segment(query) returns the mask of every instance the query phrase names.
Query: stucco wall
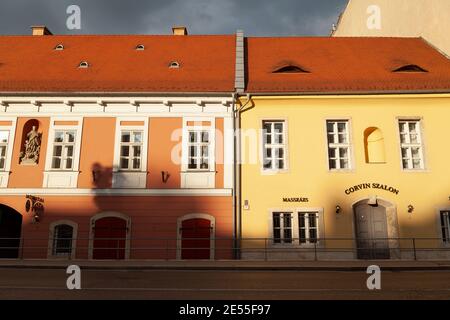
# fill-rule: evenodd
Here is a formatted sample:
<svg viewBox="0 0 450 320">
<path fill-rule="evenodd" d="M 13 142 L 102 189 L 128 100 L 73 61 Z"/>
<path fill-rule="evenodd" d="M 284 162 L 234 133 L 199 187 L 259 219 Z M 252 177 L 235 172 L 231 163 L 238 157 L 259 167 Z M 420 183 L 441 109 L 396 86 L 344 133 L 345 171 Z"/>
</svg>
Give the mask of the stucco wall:
<svg viewBox="0 0 450 320">
<path fill-rule="evenodd" d="M 448 14 L 450 11 L 450 1 L 446 0 L 350 0 L 346 10 L 343 14 L 340 22 L 334 36 L 379 36 L 402 37 L 422 37 L 450 56 L 450 39 L 447 32 L 450 28 L 450 21 Z M 380 7 L 381 11 L 381 29 L 369 29 L 367 26 L 367 20 L 370 15 L 367 10 L 370 5 L 376 5 Z"/>
<path fill-rule="evenodd" d="M 394 205 L 398 222 L 398 236 L 402 238 L 441 237 L 437 216 L 439 209 L 450 207 L 450 169 L 449 165 L 450 149 L 445 147 L 450 139 L 450 132 L 445 130 L 450 114 L 450 96 L 422 96 L 298 97 L 254 97 L 254 108 L 243 113 L 242 124 L 243 131 L 260 127 L 263 119 L 276 120 L 283 119 L 287 122 L 288 138 L 288 171 L 275 174 L 263 174 L 260 162 L 251 164 L 249 154 L 254 152 L 247 136 L 242 139 L 244 162 L 242 168 L 242 200 L 248 200 L 249 210 L 242 210 L 243 238 L 259 238 L 272 237 L 270 227 L 271 209 L 292 210 L 296 208 L 322 208 L 324 217 L 323 233 L 326 238 L 355 238 L 352 204 L 374 195 Z M 414 117 L 422 121 L 426 169 L 416 172 L 402 170 L 399 138 L 398 117 Z M 350 133 L 352 144 L 353 169 L 347 172 L 329 172 L 328 165 L 326 119 L 349 119 L 351 128 Z M 365 163 L 364 132 L 368 127 L 378 127 L 384 135 L 386 158 L 386 163 Z M 384 184 L 399 190 L 398 194 L 381 189 L 362 189 L 346 195 L 346 189 L 362 183 L 375 183 Z M 324 245 L 328 248 L 338 247 L 349 248 L 355 244 L 351 241 L 327 241 Z M 416 242 L 417 247 L 442 247 L 442 241 Z M 286 197 L 308 198 L 308 203 L 287 203 L 282 200 Z M 264 247 L 264 241 L 244 241 L 243 246 Z M 261 155 L 261 135 L 257 133 L 257 157 Z M 404 247 L 412 246 L 411 242 L 404 241 L 399 244 Z M 408 205 L 414 205 L 414 212 L 408 213 Z M 336 215 L 337 204 L 343 209 Z"/>
</svg>

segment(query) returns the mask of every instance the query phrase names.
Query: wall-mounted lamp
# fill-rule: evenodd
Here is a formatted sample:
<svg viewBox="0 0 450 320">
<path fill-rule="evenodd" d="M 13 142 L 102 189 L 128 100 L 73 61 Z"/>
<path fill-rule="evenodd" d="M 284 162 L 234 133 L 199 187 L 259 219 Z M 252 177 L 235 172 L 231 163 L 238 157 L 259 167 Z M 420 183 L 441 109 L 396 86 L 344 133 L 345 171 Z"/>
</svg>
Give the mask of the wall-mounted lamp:
<svg viewBox="0 0 450 320">
<path fill-rule="evenodd" d="M 415 209 L 413 205 L 408 205 L 408 213 L 413 213 L 414 209 Z"/>
<path fill-rule="evenodd" d="M 341 208 L 339 205 L 336 205 L 336 214 L 340 214 L 342 209 Z"/>
</svg>

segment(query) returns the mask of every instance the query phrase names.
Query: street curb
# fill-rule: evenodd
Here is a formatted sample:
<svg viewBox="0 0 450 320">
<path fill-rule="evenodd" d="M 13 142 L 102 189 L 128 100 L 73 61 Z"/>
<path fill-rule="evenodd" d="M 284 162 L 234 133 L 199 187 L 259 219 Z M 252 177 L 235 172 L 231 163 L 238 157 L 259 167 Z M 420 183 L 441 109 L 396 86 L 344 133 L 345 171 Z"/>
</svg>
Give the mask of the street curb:
<svg viewBox="0 0 450 320">
<path fill-rule="evenodd" d="M 381 270 L 397 272 L 404 271 L 450 271 L 450 263 L 446 262 L 427 262 L 416 265 L 412 262 L 406 265 L 405 263 L 397 265 L 390 263 L 383 265 L 386 262 L 369 261 L 355 265 L 346 265 L 340 262 L 335 265 L 322 265 L 319 263 L 316 265 L 310 263 L 307 265 L 286 265 L 274 263 L 262 264 L 244 264 L 240 265 L 236 264 L 228 265 L 219 263 L 210 265 L 180 264 L 119 264 L 114 265 L 86 263 L 86 261 L 68 261 L 56 263 L 26 261 L 25 263 L 5 263 L 0 261 L 0 269 L 65 269 L 70 265 L 76 265 L 85 270 L 114 270 L 118 271 L 135 270 L 147 270 L 200 271 L 306 271 L 310 272 L 315 271 L 340 271 L 344 272 L 361 271 L 366 271 L 369 266 L 374 265 L 379 266 Z"/>
</svg>

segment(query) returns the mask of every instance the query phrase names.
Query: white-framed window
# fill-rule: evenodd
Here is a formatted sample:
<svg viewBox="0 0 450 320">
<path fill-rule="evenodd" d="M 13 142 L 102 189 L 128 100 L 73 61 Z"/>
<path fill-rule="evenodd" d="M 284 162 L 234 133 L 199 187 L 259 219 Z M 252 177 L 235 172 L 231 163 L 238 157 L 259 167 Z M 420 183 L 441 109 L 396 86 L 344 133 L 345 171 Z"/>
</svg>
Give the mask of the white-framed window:
<svg viewBox="0 0 450 320">
<path fill-rule="evenodd" d="M 181 170 L 180 174 L 181 182 L 181 188 L 209 189 L 215 187 L 216 167 L 216 125 L 215 127 L 216 119 L 212 117 L 183 117 L 181 161 Z"/>
<path fill-rule="evenodd" d="M 145 117 L 118 117 L 116 120 L 115 145 L 113 168 L 113 173 L 112 184 L 113 188 L 146 188 L 147 182 L 147 154 L 148 146 L 149 118 Z"/>
<path fill-rule="evenodd" d="M 421 124 L 421 120 L 399 120 L 399 129 L 401 148 L 402 165 L 403 169 L 408 170 L 423 170 L 424 168 L 423 145 L 422 141 Z"/>
<path fill-rule="evenodd" d="M 83 117 L 52 117 L 50 120 L 50 125 L 48 137 L 48 144 L 45 162 L 45 169 L 43 183 L 43 188 L 76 188 L 77 186 L 79 171 L 79 165 L 83 124 Z"/>
<path fill-rule="evenodd" d="M 351 161 L 351 146 L 350 139 L 349 120 L 328 120 L 327 123 L 328 156 L 329 168 L 331 170 L 350 170 L 352 166 Z"/>
<path fill-rule="evenodd" d="M 275 246 L 283 245 L 298 246 L 313 246 L 319 244 L 321 238 L 323 238 L 323 209 L 319 208 L 290 208 L 292 209 L 272 210 L 270 212 L 270 220 L 271 243 Z"/>
<path fill-rule="evenodd" d="M 445 245 L 446 244 L 450 244 L 450 210 L 446 210 L 448 211 L 441 211 L 440 214 L 441 227 L 442 235 L 442 239 Z"/>
<path fill-rule="evenodd" d="M 120 171 L 140 171 L 142 168 L 142 161 L 143 139 L 143 130 L 121 130 L 120 147 Z"/>
<path fill-rule="evenodd" d="M 76 245 L 78 229 L 78 224 L 73 221 L 69 220 L 58 220 L 50 223 L 49 230 L 48 246 L 48 250 L 47 254 L 48 258 L 67 258 L 74 259 L 76 255 Z"/>
<path fill-rule="evenodd" d="M 210 131 L 201 129 L 188 129 L 188 140 L 187 144 L 188 154 L 188 171 L 208 171 L 210 168 L 210 156 L 211 146 Z"/>
<path fill-rule="evenodd" d="M 54 227 L 53 234 L 52 256 L 65 256 L 69 257 L 72 255 L 74 230 L 73 226 L 66 224 L 59 224 Z"/>
<path fill-rule="evenodd" d="M 284 243 L 291 244 L 293 241 L 293 232 L 292 227 L 293 223 L 292 218 L 292 212 L 275 212 L 272 214 L 273 224 L 273 244 L 280 244 Z"/>
<path fill-rule="evenodd" d="M 6 167 L 7 156 L 8 152 L 9 134 L 9 130 L 4 130 L 0 129 L 0 171 L 4 171 Z"/>
<path fill-rule="evenodd" d="M 67 170 L 72 171 L 74 166 L 74 154 L 76 142 L 76 130 L 72 130 L 56 129 L 54 133 L 54 137 L 53 141 L 51 169 L 54 170 Z"/>
<path fill-rule="evenodd" d="M 298 215 L 299 239 L 300 244 L 312 244 L 317 243 L 318 237 L 318 221 L 319 217 L 317 212 L 299 212 Z"/>
<path fill-rule="evenodd" d="M 263 130 L 262 134 L 263 152 L 263 171 L 276 171 L 285 170 L 287 165 L 286 160 L 286 122 L 283 120 L 263 120 Z"/>
<path fill-rule="evenodd" d="M 16 117 L 0 117 L 0 188 L 7 188 L 9 179 L 9 174 L 11 167 L 13 147 L 15 135 L 17 119 Z"/>
</svg>

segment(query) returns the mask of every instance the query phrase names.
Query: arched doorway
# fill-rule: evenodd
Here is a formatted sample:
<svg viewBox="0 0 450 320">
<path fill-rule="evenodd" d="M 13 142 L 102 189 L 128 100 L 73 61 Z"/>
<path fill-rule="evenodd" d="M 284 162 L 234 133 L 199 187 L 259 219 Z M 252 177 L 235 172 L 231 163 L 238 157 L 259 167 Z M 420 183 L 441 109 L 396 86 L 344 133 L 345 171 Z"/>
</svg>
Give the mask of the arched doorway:
<svg viewBox="0 0 450 320">
<path fill-rule="evenodd" d="M 395 249 L 398 248 L 398 236 L 397 219 L 395 206 L 387 201 L 374 197 L 359 201 L 353 205 L 354 214 L 357 255 L 357 259 L 388 259 L 397 254 Z"/>
<path fill-rule="evenodd" d="M 214 230 L 215 224 L 214 217 L 202 214 L 191 214 L 193 215 L 188 215 L 181 218 L 178 223 L 178 228 L 180 237 L 178 258 L 185 260 L 209 260 L 214 258 Z"/>
<path fill-rule="evenodd" d="M 117 213 L 104 213 L 96 215 L 92 220 L 91 243 L 92 249 L 90 255 L 92 259 L 107 260 L 122 260 L 128 258 L 129 254 L 129 219 L 124 215 Z"/>
<path fill-rule="evenodd" d="M 19 251 L 21 239 L 22 219 L 22 215 L 15 210 L 5 205 L 0 205 L 0 258 L 7 258 L 14 259 L 19 257 Z"/>
</svg>

